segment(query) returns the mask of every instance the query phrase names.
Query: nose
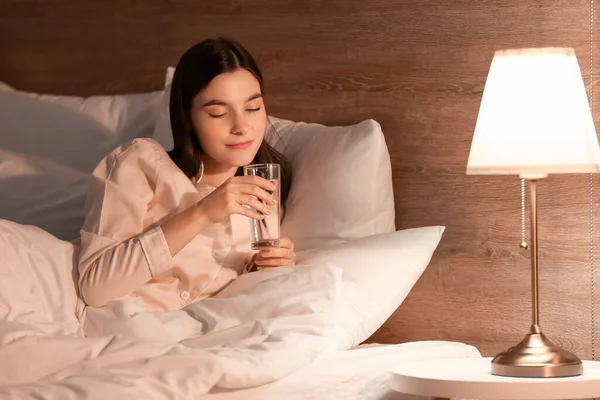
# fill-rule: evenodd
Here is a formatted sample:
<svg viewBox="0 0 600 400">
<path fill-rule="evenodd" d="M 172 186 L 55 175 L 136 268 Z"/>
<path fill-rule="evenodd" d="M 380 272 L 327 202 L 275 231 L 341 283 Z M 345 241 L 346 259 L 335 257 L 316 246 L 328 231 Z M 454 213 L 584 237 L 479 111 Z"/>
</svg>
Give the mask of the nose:
<svg viewBox="0 0 600 400">
<path fill-rule="evenodd" d="M 243 116 L 239 115 L 237 115 L 234 121 L 231 129 L 231 133 L 235 135 L 242 136 L 243 136 L 249 132 L 250 128 L 250 126 L 247 120 Z"/>
</svg>

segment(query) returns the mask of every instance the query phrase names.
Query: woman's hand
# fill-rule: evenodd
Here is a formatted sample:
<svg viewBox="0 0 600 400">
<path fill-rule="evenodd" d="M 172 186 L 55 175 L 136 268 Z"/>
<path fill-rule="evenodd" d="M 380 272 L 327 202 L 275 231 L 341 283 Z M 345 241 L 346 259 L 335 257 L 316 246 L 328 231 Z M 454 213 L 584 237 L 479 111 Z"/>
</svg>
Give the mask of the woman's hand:
<svg viewBox="0 0 600 400">
<path fill-rule="evenodd" d="M 275 204 L 274 198 L 268 191 L 275 191 L 274 184 L 263 178 L 256 176 L 239 176 L 229 178 L 227 181 L 194 205 L 170 218 L 161 224 L 162 231 L 172 256 L 176 255 L 185 246 L 207 227 L 224 219 L 235 213 L 256 219 L 263 219 L 265 214 L 269 213 L 269 207 Z"/>
<path fill-rule="evenodd" d="M 276 188 L 274 184 L 261 177 L 255 176 L 235 176 L 230 178 L 195 205 L 208 219 L 210 223 L 215 223 L 219 222 L 233 214 L 240 214 L 255 219 L 263 219 L 265 214 L 270 214 L 269 205 L 275 205 L 276 201 L 271 194 Z"/>
<path fill-rule="evenodd" d="M 285 266 L 291 266 L 295 265 L 296 255 L 294 251 L 294 244 L 289 238 L 280 238 L 280 247 L 260 250 L 257 254 L 254 262 L 258 269 Z"/>
</svg>

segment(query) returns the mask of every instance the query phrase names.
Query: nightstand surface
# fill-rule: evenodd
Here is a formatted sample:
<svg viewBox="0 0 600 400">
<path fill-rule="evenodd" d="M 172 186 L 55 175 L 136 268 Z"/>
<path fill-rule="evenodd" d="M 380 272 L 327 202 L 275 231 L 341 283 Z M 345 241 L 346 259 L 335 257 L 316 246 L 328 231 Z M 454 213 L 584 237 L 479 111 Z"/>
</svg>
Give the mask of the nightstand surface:
<svg viewBox="0 0 600 400">
<path fill-rule="evenodd" d="M 583 361 L 584 372 L 580 376 L 564 378 L 514 378 L 497 376 L 490 374 L 491 358 L 463 358 L 461 359 L 450 359 L 428 360 L 402 363 L 392 368 L 390 376 L 390 385 L 393 390 L 406 394 L 444 398 L 496 399 L 509 400 L 551 400 L 580 399 L 600 397 L 600 362 L 592 361 Z"/>
</svg>

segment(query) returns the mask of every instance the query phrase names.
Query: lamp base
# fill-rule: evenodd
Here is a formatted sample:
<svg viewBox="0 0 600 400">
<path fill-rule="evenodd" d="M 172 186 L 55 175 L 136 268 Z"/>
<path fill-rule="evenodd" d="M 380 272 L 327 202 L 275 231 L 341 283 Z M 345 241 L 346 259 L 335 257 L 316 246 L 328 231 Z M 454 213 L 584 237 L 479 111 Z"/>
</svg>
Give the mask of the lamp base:
<svg viewBox="0 0 600 400">
<path fill-rule="evenodd" d="M 577 376 L 582 374 L 583 369 L 581 360 L 574 354 L 561 348 L 553 343 L 541 332 L 541 328 L 537 325 L 533 325 L 530 331 L 519 344 L 497 355 L 491 362 L 491 374 L 496 375 L 514 377 L 544 378 Z"/>
</svg>

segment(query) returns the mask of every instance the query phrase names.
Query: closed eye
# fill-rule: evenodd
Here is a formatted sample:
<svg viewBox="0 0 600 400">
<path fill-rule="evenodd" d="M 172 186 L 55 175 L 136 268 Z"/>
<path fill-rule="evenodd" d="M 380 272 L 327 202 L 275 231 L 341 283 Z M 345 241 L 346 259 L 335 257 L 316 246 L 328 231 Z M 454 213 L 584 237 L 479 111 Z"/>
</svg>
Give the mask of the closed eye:
<svg viewBox="0 0 600 400">
<path fill-rule="evenodd" d="M 261 107 L 259 107 L 257 108 L 248 109 L 245 111 L 253 112 L 257 112 L 261 110 Z"/>
<path fill-rule="evenodd" d="M 209 112 L 209 116 L 212 118 L 221 118 L 225 116 L 226 114 L 227 113 L 219 114 L 210 114 Z"/>
</svg>

